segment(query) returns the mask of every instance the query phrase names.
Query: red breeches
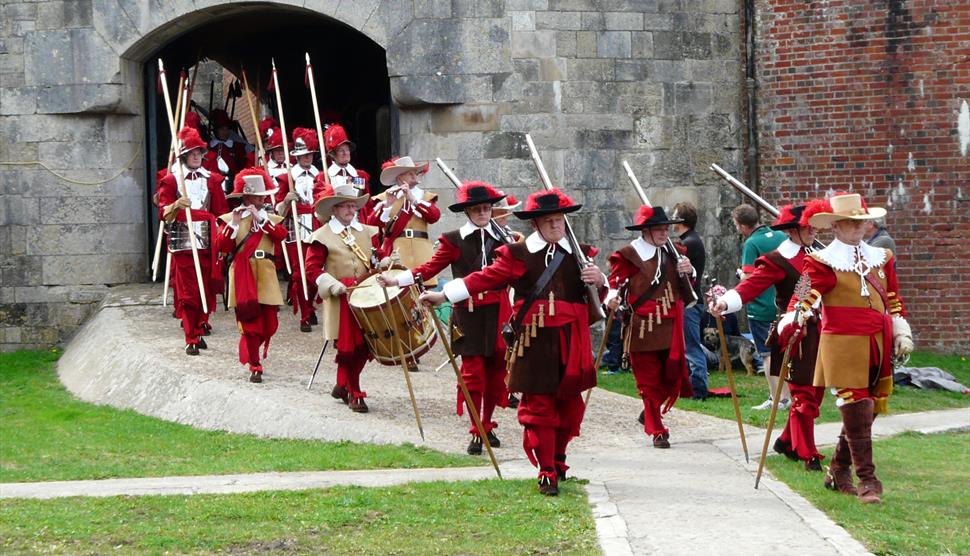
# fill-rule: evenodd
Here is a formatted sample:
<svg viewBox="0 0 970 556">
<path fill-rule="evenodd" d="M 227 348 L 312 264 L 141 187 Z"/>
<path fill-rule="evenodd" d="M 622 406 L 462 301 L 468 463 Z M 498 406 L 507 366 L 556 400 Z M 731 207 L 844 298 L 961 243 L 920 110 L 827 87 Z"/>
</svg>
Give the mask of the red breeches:
<svg viewBox="0 0 970 556">
<path fill-rule="evenodd" d="M 664 377 L 664 369 L 667 351 L 650 351 L 648 352 L 632 352 L 630 356 L 632 371 L 634 375 L 639 393 L 644 405 L 644 429 L 645 433 L 652 436 L 668 432 L 667 428 L 663 425 L 661 408 L 664 401 L 668 398 L 670 387 Z"/>
<path fill-rule="evenodd" d="M 239 346 L 239 357 L 240 363 L 256 366 L 261 364 L 260 347 L 264 349 L 261 357 L 266 357 L 271 337 L 275 334 L 278 327 L 278 306 L 260 304 L 260 313 L 257 318 L 247 321 L 236 321 L 241 334 Z"/>
<path fill-rule="evenodd" d="M 309 322 L 310 318 L 314 311 L 314 307 L 313 302 L 317 295 L 317 288 L 315 283 L 311 280 L 307 279 L 307 296 L 304 295 L 303 285 L 301 275 L 297 251 L 297 242 L 285 244 L 288 253 L 292 271 L 289 278 L 288 292 L 293 308 L 295 314 L 299 308 L 301 324 Z M 303 244 L 304 261 L 306 259 L 307 253 L 307 245 Z"/>
<path fill-rule="evenodd" d="M 497 423 L 492 420 L 495 406 L 506 407 L 508 398 L 508 394 L 505 383 L 505 378 L 507 373 L 504 358 L 498 354 L 491 357 L 475 356 L 463 356 L 460 370 L 463 379 L 481 419 L 483 427 L 486 433 L 497 427 Z M 462 415 L 465 402 L 461 389 L 457 386 L 457 414 Z M 469 411 L 470 426 L 469 431 L 472 435 L 478 433 Z"/>
<path fill-rule="evenodd" d="M 203 333 L 202 324 L 208 321 L 208 316 L 203 313 L 197 278 L 191 252 L 179 252 L 173 254 L 172 269 L 172 277 L 175 287 L 174 305 L 176 310 L 176 314 L 181 320 L 186 344 L 195 344 Z M 216 310 L 216 294 L 213 282 L 210 278 L 211 270 L 210 256 L 208 251 L 199 251 L 199 259 L 209 312 Z"/>
<path fill-rule="evenodd" d="M 337 364 L 337 385 L 345 387 L 349 393 L 351 398 L 362 398 L 366 397 L 366 392 L 362 391 L 360 384 L 360 375 L 369 358 L 369 352 L 365 344 L 361 349 L 356 349 L 352 351 L 337 351 L 335 361 Z"/>
<path fill-rule="evenodd" d="M 814 458 L 823 459 L 823 455 L 818 452 L 814 437 L 814 422 L 819 414 L 819 408 L 824 395 L 824 388 L 804 385 L 798 385 L 789 383 L 792 399 L 788 420 L 780 438 L 782 442 L 791 446 L 801 460 L 808 461 Z"/>
<path fill-rule="evenodd" d="M 554 394 L 534 394 L 524 393 L 518 408 L 518 420 L 524 427 L 523 447 L 530 461 L 541 470 L 555 469 L 555 456 L 565 455 L 569 441 L 579 434 L 585 408 L 580 392 L 565 399 L 560 399 Z"/>
</svg>

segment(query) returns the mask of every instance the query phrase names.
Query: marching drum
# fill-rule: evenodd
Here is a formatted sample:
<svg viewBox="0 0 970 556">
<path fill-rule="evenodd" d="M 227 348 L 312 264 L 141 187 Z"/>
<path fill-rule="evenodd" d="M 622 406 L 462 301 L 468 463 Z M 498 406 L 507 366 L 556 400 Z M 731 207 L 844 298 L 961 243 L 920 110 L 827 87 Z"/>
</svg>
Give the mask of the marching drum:
<svg viewBox="0 0 970 556">
<path fill-rule="evenodd" d="M 418 300 L 418 292 L 414 285 L 403 288 L 390 286 L 386 290 L 390 302 L 385 302 L 384 292 L 376 280 L 377 273 L 362 281 L 351 291 L 348 302 L 351 310 L 361 329 L 371 352 L 378 361 L 385 365 L 400 365 L 397 345 L 393 342 L 395 329 L 400 330 L 403 336 L 403 350 L 406 358 L 415 359 L 428 352 L 436 340 L 437 334 L 429 316 Z M 385 272 L 390 276 L 395 276 L 404 270 L 393 268 Z"/>
<path fill-rule="evenodd" d="M 188 227 L 186 222 L 176 221 L 167 224 L 168 247 L 170 252 L 178 252 L 191 250 L 191 242 L 188 232 Z M 197 249 L 208 249 L 210 245 L 209 221 L 195 221 L 193 224 L 195 231 Z"/>
</svg>

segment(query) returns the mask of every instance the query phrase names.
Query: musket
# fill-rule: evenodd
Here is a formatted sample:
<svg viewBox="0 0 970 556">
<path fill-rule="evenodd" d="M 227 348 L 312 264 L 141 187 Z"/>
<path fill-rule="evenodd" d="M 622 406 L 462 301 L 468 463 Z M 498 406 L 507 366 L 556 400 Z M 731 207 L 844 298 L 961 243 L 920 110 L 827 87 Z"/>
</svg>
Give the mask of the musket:
<svg viewBox="0 0 970 556">
<path fill-rule="evenodd" d="M 325 340 L 324 344 L 310 378 L 308 382 L 307 389 L 310 390 L 314 381 L 316 375 L 319 369 L 325 351 L 329 344 L 329 340 Z"/>
<path fill-rule="evenodd" d="M 307 77 L 309 84 L 317 134 L 320 145 L 324 146 L 324 133 L 319 111 L 313 69 L 308 52 L 305 52 Z M 321 162 L 324 176 L 324 180 L 327 186 L 331 186 L 329 175 L 329 171 L 325 147 L 321 151 Z"/>
<path fill-rule="evenodd" d="M 599 344 L 594 362 L 594 372 L 598 372 L 605 350 L 605 347 L 610 333 L 610 329 L 617 313 L 622 311 L 622 307 L 628 286 L 630 280 L 627 280 L 618 290 L 617 296 L 620 300 L 621 305 L 618 305 L 616 309 L 610 310 L 605 324 L 603 336 Z M 587 390 L 584 402 L 584 407 L 588 409 L 589 400 L 594 387 Z"/>
<path fill-rule="evenodd" d="M 490 226 L 494 232 L 498 235 L 501 241 L 506 244 L 511 244 L 516 243 L 514 239 L 503 226 L 501 226 L 492 218 L 489 219 Z M 457 189 L 461 187 L 461 181 L 453 172 L 440 158 L 436 158 L 435 161 L 438 166 L 453 185 Z"/>
<path fill-rule="evenodd" d="M 296 186 L 295 179 L 292 174 L 288 144 L 288 138 L 282 106 L 281 95 L 275 63 L 275 59 L 271 59 L 272 71 L 272 76 L 278 108 L 280 123 L 280 130 L 282 137 L 288 182 L 292 191 L 295 191 Z M 309 300 L 304 256 L 298 215 L 295 201 L 291 201 L 290 208 L 292 215 L 294 230 L 295 235 L 296 233 L 297 252 L 302 284 L 305 300 Z"/>
<path fill-rule="evenodd" d="M 730 357 L 727 346 L 725 333 L 721 316 L 711 313 L 716 322 L 721 350 L 721 355 L 719 358 L 719 367 L 725 372 L 728 379 L 729 386 L 736 422 L 738 427 L 740 440 L 745 457 L 746 463 L 750 461 L 739 403 Z M 711 279 L 711 288 L 708 292 L 711 299 L 714 299 L 713 289 L 717 279 Z"/>
<path fill-rule="evenodd" d="M 593 265 L 592 261 L 584 253 L 573 231 L 567 216 L 563 213 L 566 235 L 569 242 L 575 259 L 580 269 Z M 589 324 L 593 324 L 606 317 L 597 289 L 593 284 L 586 284 L 587 292 L 587 304 L 590 315 Z M 534 163 L 540 176 L 544 189 L 550 190 L 554 188 L 531 137 L 527 132 L 525 136 Z"/>
<path fill-rule="evenodd" d="M 625 159 L 622 163 L 627 175 L 640 199 L 643 204 L 648 206 L 652 206 L 646 194 L 629 164 Z M 689 308 L 698 302 L 696 291 L 690 281 L 690 276 L 682 273 L 678 273 L 681 289 L 681 291 L 689 291 L 691 297 L 688 303 L 685 304 L 685 308 Z M 666 246 L 670 253 L 679 263 L 684 258 L 674 246 L 672 241 L 668 236 Z"/>
<path fill-rule="evenodd" d="M 442 339 L 442 343 L 455 374 L 459 386 L 465 401 L 466 406 L 480 436 L 499 479 L 503 478 L 486 432 L 481 421 L 477 408 L 473 402 L 471 395 L 463 378 L 450 345 L 443 333 L 443 327 L 434 308 L 424 308 L 429 314 L 439 337 Z M 422 276 L 418 275 L 415 278 L 415 283 L 421 293 L 426 291 Z M 385 297 L 387 296 L 385 288 Z"/>
<path fill-rule="evenodd" d="M 796 303 L 794 318 L 790 326 L 800 327 L 793 332 L 786 345 L 780 369 L 780 376 L 772 396 L 772 403 L 764 441 L 756 476 L 755 489 L 758 488 L 766 460 L 769 443 L 781 396 L 781 392 L 789 374 L 792 349 L 803 331 L 800 329 L 803 325 L 799 322 L 802 309 L 802 303 L 808 296 L 811 286 L 809 275 L 803 274 L 798 280 L 794 289 L 794 295 L 800 303 Z"/>
<path fill-rule="evenodd" d="M 208 314 L 208 309 L 198 252 L 198 247 L 191 215 L 191 207 L 185 209 L 186 223 L 189 232 L 190 244 L 201 301 L 203 312 Z M 161 79 L 168 118 L 172 134 L 177 137 L 178 132 L 172 110 L 170 97 L 167 84 L 163 62 L 159 58 L 159 70 L 162 75 Z M 180 161 L 176 166 L 177 170 L 175 177 L 181 195 L 188 198 L 184 182 L 182 165 Z M 177 150 L 181 145 L 181 140 L 177 140 Z M 187 98 L 183 98 L 184 105 Z"/>
</svg>

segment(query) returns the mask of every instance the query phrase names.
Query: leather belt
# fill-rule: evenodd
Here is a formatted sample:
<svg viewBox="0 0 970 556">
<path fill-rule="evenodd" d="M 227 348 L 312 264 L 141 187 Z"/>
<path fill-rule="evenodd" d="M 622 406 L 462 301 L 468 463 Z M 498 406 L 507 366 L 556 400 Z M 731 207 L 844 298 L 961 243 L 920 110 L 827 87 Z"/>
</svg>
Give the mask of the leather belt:
<svg viewBox="0 0 970 556">
<path fill-rule="evenodd" d="M 429 239 L 429 234 L 424 231 L 415 230 L 411 229 L 403 229 L 401 237 L 406 238 L 410 238 Z"/>
<path fill-rule="evenodd" d="M 263 259 L 273 261 L 275 261 L 275 255 L 267 252 L 263 250 L 257 250 L 253 253 L 252 258 L 261 260 Z"/>
</svg>

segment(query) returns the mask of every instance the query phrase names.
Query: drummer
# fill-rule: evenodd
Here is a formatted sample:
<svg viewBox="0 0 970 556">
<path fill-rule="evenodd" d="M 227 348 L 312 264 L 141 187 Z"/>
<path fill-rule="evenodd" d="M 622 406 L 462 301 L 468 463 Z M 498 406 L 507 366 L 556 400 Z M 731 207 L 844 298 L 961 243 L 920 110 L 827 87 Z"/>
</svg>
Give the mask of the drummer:
<svg viewBox="0 0 970 556">
<path fill-rule="evenodd" d="M 452 349 L 456 355 L 461 355 L 461 374 L 479 415 L 489 443 L 493 447 L 500 447 L 500 441 L 494 433 L 497 424 L 492 418 L 495 407 L 507 407 L 508 395 L 505 384 L 506 368 L 504 357 L 506 346 L 500 335 L 501 326 L 511 318 L 511 305 L 507 290 L 503 289 L 495 291 L 488 291 L 454 305 L 452 315 Z M 485 182 L 465 182 L 457 191 L 457 203 L 450 205 L 449 211 L 466 214 L 467 222 L 458 229 L 442 234 L 438 240 L 438 247 L 430 261 L 394 277 L 380 276 L 377 281 L 385 285 L 407 286 L 413 283 L 415 274 L 430 279 L 450 265 L 454 278 L 462 278 L 491 264 L 495 257 L 495 249 L 503 244 L 501 237 L 491 226 L 492 207 L 506 197 Z M 483 441 L 473 419 L 469 431 L 471 438 L 466 452 L 473 455 L 481 455 Z M 457 412 L 461 416 L 463 397 L 459 386 Z"/>
<path fill-rule="evenodd" d="M 346 184 L 323 188 L 314 204 L 314 210 L 322 225 L 310 236 L 306 262 L 307 278 L 316 284 L 319 297 L 323 299 L 324 339 L 333 342 L 336 348 L 337 378 L 331 396 L 348 404 L 351 410 L 358 413 L 368 413 L 368 407 L 364 400 L 367 395 L 360 387 L 360 374 L 365 364 L 372 358 L 361 330 L 349 309 L 347 288 L 354 285 L 371 270 L 371 253 L 377 246 L 378 228 L 361 224 L 357 217 L 358 212 L 369 199 L 369 195 L 360 193 L 353 185 Z"/>
</svg>

